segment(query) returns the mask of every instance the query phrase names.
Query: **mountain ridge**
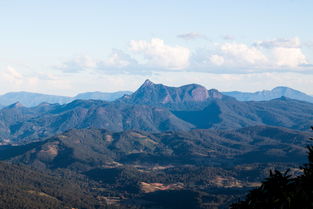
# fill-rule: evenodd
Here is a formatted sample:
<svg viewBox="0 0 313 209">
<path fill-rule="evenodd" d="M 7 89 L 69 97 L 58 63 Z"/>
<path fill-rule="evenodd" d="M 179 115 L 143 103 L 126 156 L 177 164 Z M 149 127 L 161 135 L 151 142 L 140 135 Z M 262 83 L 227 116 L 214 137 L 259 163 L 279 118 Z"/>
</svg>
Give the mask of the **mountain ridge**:
<svg viewBox="0 0 313 209">
<path fill-rule="evenodd" d="M 146 162 L 164 164 L 188 164 L 190 163 L 210 166 L 211 162 L 218 163 L 227 163 L 231 157 L 238 164 L 249 162 L 257 162 L 260 156 L 254 155 L 252 159 L 252 153 L 258 153 L 265 150 L 262 156 L 272 157 L 271 160 L 276 156 L 285 162 L 292 159 L 293 161 L 298 162 L 305 159 L 304 147 L 306 143 L 305 139 L 311 134 L 304 132 L 277 127 L 267 126 L 255 126 L 233 130 L 200 130 L 154 133 L 130 130 L 121 132 L 114 132 L 103 129 L 72 129 L 60 134 L 51 137 L 41 142 L 37 142 L 19 146 L 11 146 L 3 147 L 0 155 L 0 159 L 10 159 L 15 162 L 23 162 L 27 164 L 39 164 L 38 160 L 50 168 L 74 167 L 78 164 L 85 164 L 92 168 L 105 164 L 111 164 L 115 162 L 122 164 L 135 164 L 141 161 L 142 163 Z M 277 154 L 265 151 L 281 149 L 281 153 Z M 223 155 L 228 155 L 227 159 L 223 159 Z M 212 159 L 209 161 L 202 161 L 208 158 Z M 250 158 L 244 157 L 251 154 Z M 269 160 L 263 159 L 264 162 Z"/>
<path fill-rule="evenodd" d="M 267 125 L 284 127 L 297 130 L 304 130 L 308 127 L 313 124 L 313 104 L 308 102 L 281 97 L 267 101 L 239 101 L 234 98 L 229 96 L 225 96 L 215 89 L 208 90 L 203 86 L 196 84 L 185 85 L 180 87 L 172 87 L 161 84 L 156 84 L 147 79 L 144 84 L 134 93 L 111 102 L 100 100 L 89 100 L 79 99 L 62 105 L 43 103 L 37 106 L 31 108 L 23 106 L 18 102 L 11 105 L 0 110 L 0 142 L 25 143 L 35 140 L 41 140 L 47 137 L 73 129 L 98 128 L 106 129 L 112 131 L 122 131 L 131 130 L 146 131 L 154 133 L 169 131 L 189 131 L 193 129 L 204 129 L 227 130 L 235 129 L 258 125 Z"/>
<path fill-rule="evenodd" d="M 287 87 L 283 86 L 280 86 L 276 87 L 271 90 L 266 90 L 254 92 L 244 92 L 236 91 L 226 92 L 222 92 L 223 94 L 234 97 L 240 101 L 266 101 L 281 97 L 283 96 L 288 97 L 292 99 L 296 99 L 298 100 L 305 101 L 313 103 L 313 96 L 309 95 L 297 90 Z"/>
<path fill-rule="evenodd" d="M 24 91 L 16 92 L 9 92 L 0 96 L 0 108 L 19 102 L 27 107 L 33 107 L 43 103 L 48 103 L 52 104 L 54 103 L 65 104 L 73 101 L 77 99 L 91 99 L 109 101 L 120 100 L 118 101 L 129 102 L 126 100 L 132 100 L 132 97 L 137 97 L 137 100 L 142 104 L 152 104 L 153 101 L 138 100 L 138 97 L 140 93 L 138 90 L 147 88 L 154 89 L 149 92 L 152 93 L 157 89 L 162 91 L 163 95 L 157 100 L 164 100 L 160 103 L 167 104 L 172 103 L 195 102 L 203 101 L 209 98 L 220 98 L 230 96 L 235 98 L 240 101 L 266 101 L 284 96 L 290 98 L 313 103 L 313 96 L 291 88 L 283 86 L 278 86 L 270 90 L 266 90 L 254 92 L 242 92 L 238 91 L 220 92 L 216 89 L 211 89 L 207 90 L 204 86 L 197 84 L 188 84 L 178 87 L 173 87 L 154 83 L 148 79 L 139 87 L 136 92 L 127 91 L 107 92 L 96 91 L 92 92 L 86 92 L 80 93 L 73 97 L 44 94 Z M 132 95 L 134 93 L 138 94 L 136 96 Z"/>
<path fill-rule="evenodd" d="M 27 107 L 33 107 L 38 105 L 42 103 L 47 103 L 52 104 L 56 103 L 61 104 L 65 104 L 73 101 L 79 99 L 95 99 L 108 101 L 112 101 L 121 97 L 126 94 L 129 94 L 133 92 L 127 91 L 120 91 L 108 93 L 109 92 L 101 92 L 97 91 L 93 92 L 88 92 L 80 93 L 73 97 L 45 94 L 31 92 L 21 91 L 19 92 L 9 92 L 0 96 L 0 108 L 3 107 L 13 104 L 17 102 L 18 102 Z"/>
</svg>

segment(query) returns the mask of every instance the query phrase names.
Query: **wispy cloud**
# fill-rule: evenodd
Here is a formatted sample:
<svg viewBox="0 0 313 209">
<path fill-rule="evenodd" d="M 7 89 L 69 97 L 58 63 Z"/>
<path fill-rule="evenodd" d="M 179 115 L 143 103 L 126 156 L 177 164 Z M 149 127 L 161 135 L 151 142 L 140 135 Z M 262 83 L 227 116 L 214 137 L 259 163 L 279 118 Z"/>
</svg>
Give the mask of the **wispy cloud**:
<svg viewBox="0 0 313 209">
<path fill-rule="evenodd" d="M 186 40 L 190 41 L 188 40 L 202 39 L 206 39 L 208 38 L 204 35 L 196 32 L 188 32 L 190 33 L 186 33 L 177 35 L 177 37 L 182 39 Z"/>
<path fill-rule="evenodd" d="M 227 41 L 231 41 L 235 40 L 235 36 L 228 34 L 225 35 L 224 36 L 223 34 L 222 39 Z"/>
<path fill-rule="evenodd" d="M 94 68 L 98 65 L 97 64 L 98 61 L 91 57 L 86 55 L 80 55 L 82 56 L 78 56 L 69 60 L 67 60 L 62 63 L 55 66 L 54 67 L 66 73 L 75 73 L 79 72 L 84 71 L 87 69 Z"/>
<path fill-rule="evenodd" d="M 50 91 L 57 90 L 66 89 L 68 86 L 68 82 L 64 78 L 64 76 L 59 77 L 49 73 L 37 72 L 21 72 L 17 69 L 11 66 L 6 66 L 8 67 L 0 69 L 0 86 L 2 92 L 15 91 L 19 91 L 22 89 L 26 91 L 32 91 L 41 92 L 44 86 L 50 89 Z"/>
<path fill-rule="evenodd" d="M 78 73 L 88 71 L 94 72 L 95 71 L 99 71 L 104 73 L 115 74 L 122 74 L 131 72 L 141 74 L 145 72 L 138 72 L 140 71 L 137 61 L 128 54 L 122 51 L 123 50 L 113 49 L 111 53 L 106 58 L 102 59 L 93 58 L 87 55 L 83 55 L 75 57 L 65 61 L 53 67 L 65 73 Z"/>
<path fill-rule="evenodd" d="M 281 38 L 270 40 L 257 41 L 253 44 L 256 46 L 267 48 L 273 48 L 277 47 L 288 48 L 299 48 L 300 46 L 300 39 L 297 37 L 293 37 L 295 38 L 285 39 Z"/>
</svg>

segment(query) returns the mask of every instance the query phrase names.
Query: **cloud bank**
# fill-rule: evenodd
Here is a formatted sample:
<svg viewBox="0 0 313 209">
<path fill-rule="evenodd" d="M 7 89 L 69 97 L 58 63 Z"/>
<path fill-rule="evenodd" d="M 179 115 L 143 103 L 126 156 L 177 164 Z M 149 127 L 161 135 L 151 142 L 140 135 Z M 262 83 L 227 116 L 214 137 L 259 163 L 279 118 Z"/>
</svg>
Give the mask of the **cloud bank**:
<svg viewBox="0 0 313 209">
<path fill-rule="evenodd" d="M 312 66 L 302 49 L 301 43 L 299 38 L 295 37 L 288 39 L 279 39 L 256 41 L 250 44 L 232 41 L 228 42 L 208 44 L 204 49 L 197 50 L 178 45 L 169 45 L 163 40 L 158 38 L 154 38 L 150 40 L 130 40 L 127 50 L 113 49 L 111 53 L 106 57 L 101 59 L 97 59 L 86 56 L 80 56 L 64 62 L 55 68 L 67 73 L 75 73 L 85 71 L 98 71 L 109 74 L 148 74 L 169 71 L 205 72 L 212 73 L 242 73 L 265 72 L 299 72 L 312 73 Z M 200 34 L 188 33 L 180 36 L 187 38 L 195 38 Z"/>
</svg>

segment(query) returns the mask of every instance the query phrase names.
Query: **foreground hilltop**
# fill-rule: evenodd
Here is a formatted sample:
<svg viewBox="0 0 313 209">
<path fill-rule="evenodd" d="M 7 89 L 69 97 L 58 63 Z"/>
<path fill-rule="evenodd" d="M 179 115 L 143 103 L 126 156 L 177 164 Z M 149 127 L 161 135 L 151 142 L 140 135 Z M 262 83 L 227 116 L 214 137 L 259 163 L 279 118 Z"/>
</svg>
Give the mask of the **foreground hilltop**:
<svg viewBox="0 0 313 209">
<path fill-rule="evenodd" d="M 35 206 L 29 208 L 38 208 L 38 201 L 44 201 L 43 208 L 49 203 L 51 208 L 106 208 L 110 209 L 123 208 L 146 209 L 151 208 L 170 209 L 211 208 L 224 208 L 245 194 L 246 190 L 257 186 L 267 173 L 269 168 L 283 169 L 287 167 L 292 168 L 291 172 L 295 174 L 300 170 L 294 165 L 305 162 L 305 145 L 310 133 L 269 126 L 257 126 L 234 130 L 221 131 L 211 130 L 200 130 L 154 133 L 132 130 L 121 132 L 113 132 L 102 129 L 90 129 L 70 130 L 42 141 L 21 145 L 5 145 L 1 146 L 0 160 L 19 165 L 6 164 L 0 163 L 1 182 L 6 196 L 0 200 L 0 205 L 4 208 L 14 208 L 9 206 L 21 203 L 28 202 Z M 20 197 L 16 202 L 12 196 Z"/>
</svg>

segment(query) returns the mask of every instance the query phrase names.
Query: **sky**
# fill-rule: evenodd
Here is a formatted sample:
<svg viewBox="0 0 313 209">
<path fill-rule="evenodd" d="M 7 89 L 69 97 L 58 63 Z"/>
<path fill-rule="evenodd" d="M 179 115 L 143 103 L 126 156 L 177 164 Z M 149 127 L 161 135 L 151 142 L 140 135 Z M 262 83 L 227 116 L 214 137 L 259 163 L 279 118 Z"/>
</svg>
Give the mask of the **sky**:
<svg viewBox="0 0 313 209">
<path fill-rule="evenodd" d="M 287 86 L 313 95 L 313 29 L 312 25 L 313 15 L 313 1 L 309 0 L 202 0 L 157 0 L 153 1 L 145 0 L 56 0 L 52 1 L 32 0 L 0 0 L 0 94 L 13 91 L 26 91 L 71 96 L 81 92 L 94 91 L 112 92 L 122 90 L 136 90 L 146 79 L 172 86 L 178 86 L 191 83 L 197 83 L 203 85 L 209 89 L 213 88 L 223 91 L 231 91 L 235 90 L 251 92 L 266 89 L 271 89 L 277 86 Z"/>
</svg>

